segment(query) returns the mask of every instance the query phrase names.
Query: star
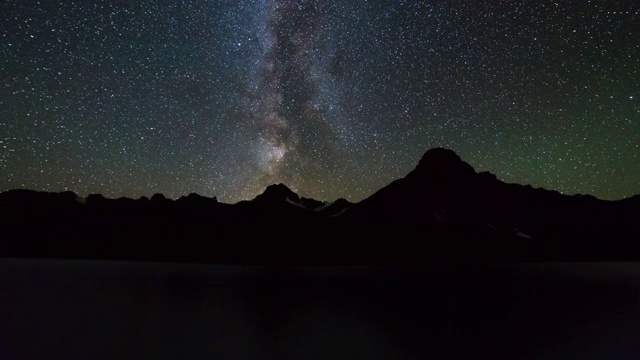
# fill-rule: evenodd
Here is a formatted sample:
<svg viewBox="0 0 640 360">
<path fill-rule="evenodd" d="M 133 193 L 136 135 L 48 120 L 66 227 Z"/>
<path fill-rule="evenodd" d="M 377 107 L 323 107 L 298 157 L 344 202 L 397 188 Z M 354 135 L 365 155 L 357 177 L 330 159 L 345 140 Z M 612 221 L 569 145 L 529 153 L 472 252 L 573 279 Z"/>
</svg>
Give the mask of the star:
<svg viewBox="0 0 640 360">
<path fill-rule="evenodd" d="M 231 203 L 251 198 L 273 183 L 283 183 L 307 197 L 331 201 L 341 197 L 357 202 L 411 171 L 424 152 L 438 145 L 452 149 L 479 171 L 490 171 L 502 180 L 552 189 L 568 194 L 587 193 L 605 199 L 620 199 L 640 193 L 640 125 L 636 100 L 639 88 L 640 29 L 635 25 L 640 6 L 632 2 L 591 2 L 585 3 L 476 1 L 472 2 L 285 0 L 194 1 L 173 3 L 103 1 L 96 4 L 71 0 L 53 6 L 39 0 L 10 1 L 2 6 L 3 30 L 0 43 L 0 70 L 3 75 L 0 96 L 0 191 L 18 188 L 52 191 L 71 190 L 83 196 L 97 192 L 109 197 L 147 197 L 159 192 L 173 199 L 194 192 Z"/>
</svg>

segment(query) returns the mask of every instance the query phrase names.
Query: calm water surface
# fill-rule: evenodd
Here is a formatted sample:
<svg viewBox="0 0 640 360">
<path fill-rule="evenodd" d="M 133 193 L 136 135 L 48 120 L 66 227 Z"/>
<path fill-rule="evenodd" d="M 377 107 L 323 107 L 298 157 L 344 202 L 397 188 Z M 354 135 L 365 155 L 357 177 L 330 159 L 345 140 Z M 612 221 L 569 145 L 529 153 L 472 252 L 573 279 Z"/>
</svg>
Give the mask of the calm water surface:
<svg viewBox="0 0 640 360">
<path fill-rule="evenodd" d="M 638 359 L 640 355 L 640 263 L 441 265 L 417 267 L 301 267 L 202 265 L 93 261 L 0 259 L 0 358 L 5 359 L 349 359 L 472 359 L 489 357 L 505 359 Z"/>
</svg>

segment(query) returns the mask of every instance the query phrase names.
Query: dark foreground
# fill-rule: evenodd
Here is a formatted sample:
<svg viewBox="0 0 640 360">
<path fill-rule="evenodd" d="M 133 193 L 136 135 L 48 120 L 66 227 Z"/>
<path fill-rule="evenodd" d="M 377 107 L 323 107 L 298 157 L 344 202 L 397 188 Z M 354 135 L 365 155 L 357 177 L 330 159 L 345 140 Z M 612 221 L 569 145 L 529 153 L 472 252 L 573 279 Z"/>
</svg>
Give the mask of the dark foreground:
<svg viewBox="0 0 640 360">
<path fill-rule="evenodd" d="M 254 199 L 233 204 L 220 203 L 215 199 L 193 194 L 172 201 L 157 193 L 153 197 L 108 199 L 96 193 L 82 199 L 73 192 L 51 193 L 20 189 L 0 193 L 0 258 L 60 258 L 253 265 L 258 264 L 372 265 L 419 264 L 436 262 L 499 261 L 640 261 L 640 195 L 617 201 L 605 201 L 586 195 L 567 196 L 553 191 L 515 184 L 504 183 L 488 172 L 478 173 L 451 150 L 436 148 L 426 152 L 414 170 L 355 204 L 339 199 L 330 203 L 301 197 L 283 184 L 270 185 Z"/>
<path fill-rule="evenodd" d="M 640 265 L 631 263 L 498 264 L 436 265 L 414 267 L 254 266 L 198 265 L 94 261 L 0 259 L 0 347 L 3 359 L 142 359 L 551 359 L 637 359 L 640 349 Z"/>
</svg>

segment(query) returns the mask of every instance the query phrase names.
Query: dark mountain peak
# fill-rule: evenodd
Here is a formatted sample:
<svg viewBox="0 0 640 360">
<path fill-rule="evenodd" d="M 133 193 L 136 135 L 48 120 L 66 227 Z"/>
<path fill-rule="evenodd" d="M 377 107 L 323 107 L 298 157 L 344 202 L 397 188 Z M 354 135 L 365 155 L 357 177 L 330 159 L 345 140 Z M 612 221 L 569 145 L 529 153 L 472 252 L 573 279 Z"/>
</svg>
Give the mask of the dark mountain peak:
<svg viewBox="0 0 640 360">
<path fill-rule="evenodd" d="M 151 202 L 154 203 L 162 203 L 167 201 L 168 200 L 164 195 L 160 193 L 155 193 L 150 199 Z"/>
<path fill-rule="evenodd" d="M 301 204 L 306 208 L 310 210 L 313 210 L 318 208 L 324 205 L 325 203 L 321 201 L 310 198 L 301 197 L 300 200 Z"/>
<path fill-rule="evenodd" d="M 210 201 L 217 202 L 217 197 L 211 197 L 211 198 L 200 195 L 196 193 L 190 193 L 189 195 L 181 197 L 182 198 L 189 201 L 197 201 L 195 202 Z"/>
<path fill-rule="evenodd" d="M 340 198 L 333 202 L 334 206 L 335 205 L 343 207 L 348 207 L 354 204 L 344 198 Z"/>
<path fill-rule="evenodd" d="M 194 207 L 206 207 L 212 205 L 218 204 L 217 198 L 215 196 L 211 198 L 200 195 L 196 193 L 190 193 L 189 195 L 180 197 L 177 201 L 178 204 Z"/>
<path fill-rule="evenodd" d="M 277 184 L 273 184 L 266 187 L 265 192 L 268 191 L 277 191 L 275 190 L 282 191 L 287 191 L 292 192 L 285 184 L 281 183 Z"/>
<path fill-rule="evenodd" d="M 269 185 L 262 194 L 258 195 L 253 201 L 260 202 L 276 202 L 285 201 L 288 199 L 296 203 L 300 203 L 300 200 L 299 196 L 285 185 L 281 183 L 277 184 Z"/>
<path fill-rule="evenodd" d="M 151 200 L 154 201 L 162 200 L 166 200 L 166 198 L 163 194 L 159 193 L 154 193 L 156 194 L 152 195 Z"/>
<path fill-rule="evenodd" d="M 422 157 L 414 171 L 408 175 L 413 176 L 425 177 L 436 182 L 448 182 L 453 180 L 457 180 L 468 177 L 475 174 L 473 167 L 461 159 L 459 155 L 452 150 L 440 147 L 428 150 Z"/>
<path fill-rule="evenodd" d="M 354 204 L 343 198 L 340 198 L 330 203 L 326 203 L 322 206 L 314 210 L 327 216 L 336 216 L 340 215 L 350 208 Z"/>
</svg>

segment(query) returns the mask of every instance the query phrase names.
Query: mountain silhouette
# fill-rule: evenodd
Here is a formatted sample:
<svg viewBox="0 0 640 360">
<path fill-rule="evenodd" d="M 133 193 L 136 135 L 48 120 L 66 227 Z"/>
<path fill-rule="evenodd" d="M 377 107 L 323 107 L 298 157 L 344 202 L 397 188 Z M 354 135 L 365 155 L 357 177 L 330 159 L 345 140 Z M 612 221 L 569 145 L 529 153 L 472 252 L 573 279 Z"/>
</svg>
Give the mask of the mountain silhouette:
<svg viewBox="0 0 640 360">
<path fill-rule="evenodd" d="M 337 217 L 342 215 L 354 205 L 354 204 L 343 198 L 340 198 L 333 202 L 327 202 L 323 203 L 320 207 L 313 209 L 316 211 L 326 216 Z"/>
<path fill-rule="evenodd" d="M 159 194 L 134 200 L 126 198 L 110 199 L 95 193 L 84 199 L 71 192 L 55 193 L 15 190 L 0 193 L 0 214 L 3 235 L 0 241 L 0 257 L 58 257 L 217 262 L 309 262 L 315 258 L 319 262 L 365 263 L 416 262 L 442 259 L 467 260 L 499 259 L 506 260 L 640 260 L 640 195 L 619 201 L 604 201 L 588 195 L 567 196 L 554 191 L 502 182 L 489 172 L 478 173 L 452 150 L 437 147 L 426 152 L 412 171 L 403 178 L 394 181 L 355 205 L 344 199 L 328 202 L 302 197 L 283 184 L 270 185 L 253 200 L 227 204 L 193 193 L 173 201 Z"/>
<path fill-rule="evenodd" d="M 597 251 L 603 256 L 610 253 L 612 258 L 634 256 L 640 232 L 639 222 L 633 219 L 640 219 L 640 202 L 637 197 L 616 201 L 604 201 L 588 195 L 567 196 L 557 192 L 515 184 L 504 183 L 488 172 L 478 173 L 454 152 L 448 149 L 436 148 L 426 152 L 415 169 L 404 178 L 395 181 L 352 207 L 345 215 L 344 221 L 362 224 L 391 224 L 414 229 L 418 226 L 459 231 L 468 231 L 472 236 L 493 239 L 502 237 L 508 242 L 499 246 L 510 247 L 510 241 L 520 241 L 526 249 L 520 249 L 536 257 L 552 257 L 555 253 L 559 258 L 598 258 Z M 624 254 L 620 249 L 634 249 L 634 253 Z"/>
<path fill-rule="evenodd" d="M 259 195 L 254 199 L 252 201 L 255 203 L 268 203 L 273 204 L 281 202 L 282 203 L 287 203 L 298 206 L 304 207 L 301 202 L 299 195 L 294 192 L 285 185 L 281 183 L 268 186 L 263 193 Z"/>
</svg>

